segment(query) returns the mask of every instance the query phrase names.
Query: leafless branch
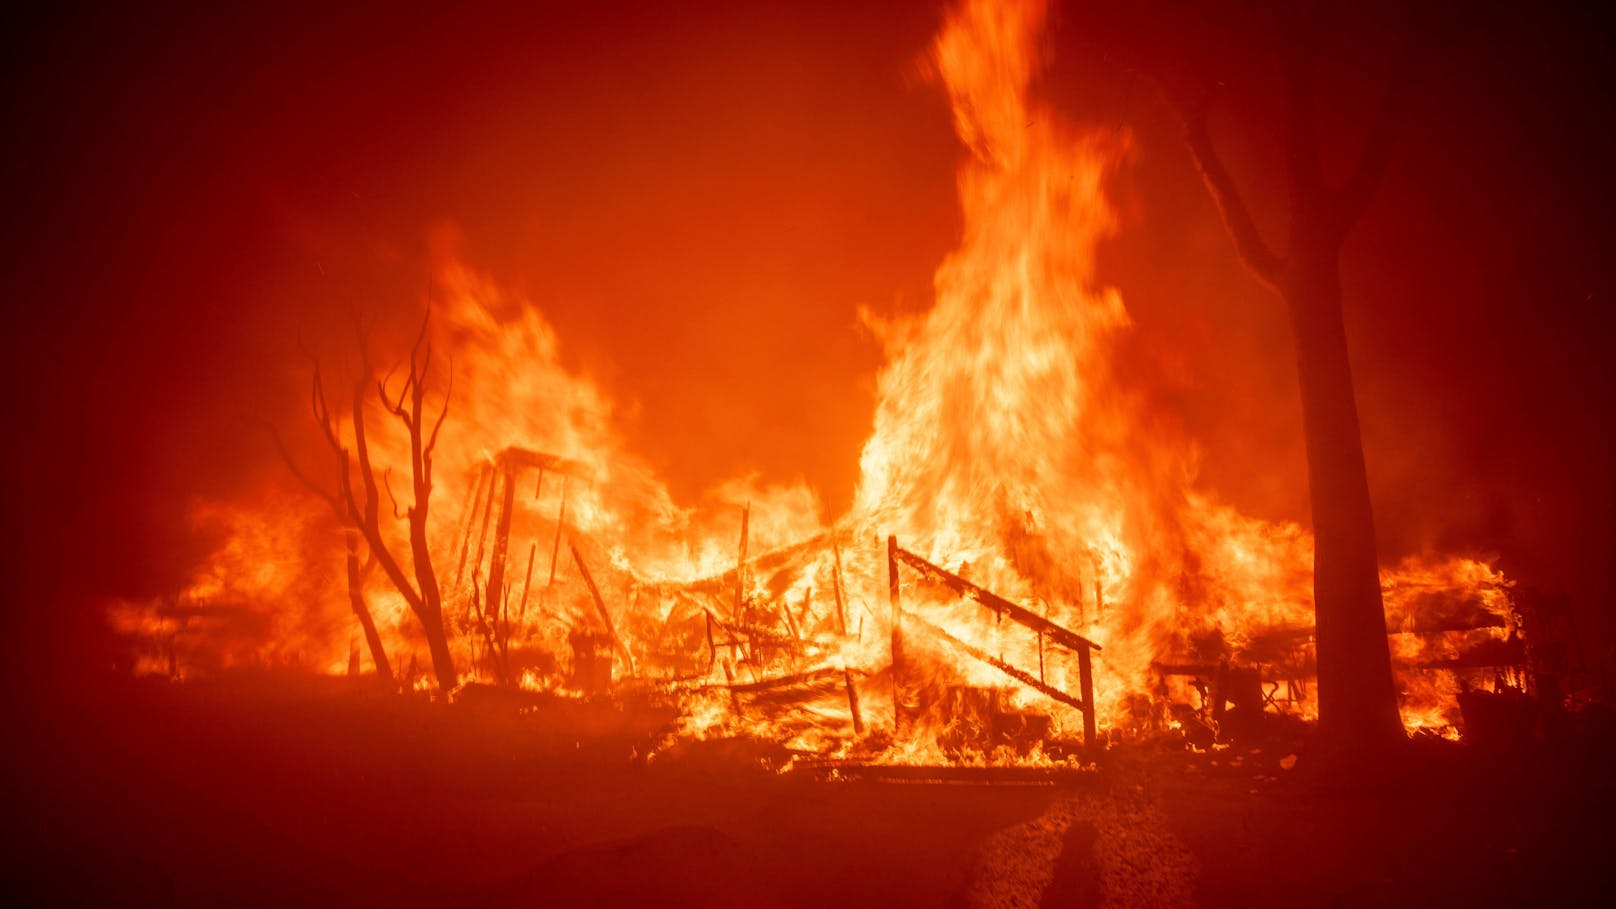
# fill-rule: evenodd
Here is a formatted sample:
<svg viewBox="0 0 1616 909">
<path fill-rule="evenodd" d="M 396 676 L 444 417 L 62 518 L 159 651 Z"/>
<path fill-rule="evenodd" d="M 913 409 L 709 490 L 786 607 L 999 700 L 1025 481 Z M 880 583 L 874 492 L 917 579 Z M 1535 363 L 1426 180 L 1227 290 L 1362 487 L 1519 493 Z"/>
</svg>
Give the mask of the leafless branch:
<svg viewBox="0 0 1616 909">
<path fill-rule="evenodd" d="M 417 374 L 423 383 L 430 373 L 432 354 L 432 346 L 429 342 L 423 347 L 420 366 L 416 367 L 416 352 L 412 348 L 411 357 L 411 366 L 412 374 Z"/>
<path fill-rule="evenodd" d="M 1427 49 L 1428 37 L 1423 33 L 1408 44 L 1395 66 L 1372 119 L 1360 157 L 1353 172 L 1341 189 L 1334 194 L 1332 209 L 1333 227 L 1342 237 L 1361 216 L 1386 172 L 1412 96 L 1420 61 Z"/>
<path fill-rule="evenodd" d="M 1286 113 L 1286 159 L 1290 208 L 1293 224 L 1300 213 L 1321 209 L 1326 193 L 1322 162 L 1318 147 L 1315 87 L 1320 48 L 1324 37 L 1326 3 L 1296 3 L 1286 7 L 1281 14 L 1283 38 L 1280 46 Z"/>
<path fill-rule="evenodd" d="M 269 434 L 280 457 L 298 482 L 316 495 L 330 507 L 339 519 L 346 519 L 346 512 L 337 494 L 328 491 L 315 482 L 299 465 L 291 454 L 278 428 L 265 420 L 262 425 Z"/>
<path fill-rule="evenodd" d="M 405 513 L 400 507 L 397 499 L 391 488 L 390 484 L 391 468 L 386 468 L 383 473 L 383 486 L 387 494 L 391 504 L 393 513 L 396 519 L 404 519 Z"/>
<path fill-rule="evenodd" d="M 1169 98 L 1169 102 L 1177 109 L 1185 129 L 1186 139 L 1200 173 L 1234 241 L 1237 254 L 1246 268 L 1261 282 L 1271 287 L 1277 284 L 1283 262 L 1265 243 L 1234 181 L 1223 165 L 1212 144 L 1206 116 L 1211 98 L 1210 92 L 1188 103 Z"/>
<path fill-rule="evenodd" d="M 313 377 L 311 384 L 311 410 L 315 420 L 328 444 L 334 449 L 339 450 L 343 448 L 325 393 L 323 375 L 320 364 L 316 361 L 314 366 Z"/>
<path fill-rule="evenodd" d="M 435 448 L 441 428 L 449 410 L 454 384 L 454 373 L 453 360 L 451 356 L 449 363 L 447 386 L 444 393 L 442 408 L 433 426 L 425 447 L 424 454 L 429 469 L 431 455 Z"/>
<path fill-rule="evenodd" d="M 396 364 L 376 383 L 376 390 L 379 398 L 386 410 L 391 413 L 402 416 L 402 407 L 405 396 L 408 392 L 410 384 L 414 377 L 413 370 L 406 376 L 404 384 L 400 387 L 397 400 L 392 400 L 388 392 L 388 387 L 397 371 L 400 364 Z"/>
</svg>

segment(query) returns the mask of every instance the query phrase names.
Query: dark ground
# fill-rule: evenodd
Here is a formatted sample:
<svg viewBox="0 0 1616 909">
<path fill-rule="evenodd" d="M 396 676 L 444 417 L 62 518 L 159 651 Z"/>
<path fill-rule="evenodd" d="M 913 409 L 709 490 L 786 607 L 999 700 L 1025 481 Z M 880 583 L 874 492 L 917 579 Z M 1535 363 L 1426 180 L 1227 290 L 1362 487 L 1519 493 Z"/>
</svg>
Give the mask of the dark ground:
<svg viewBox="0 0 1616 909">
<path fill-rule="evenodd" d="M 770 771 L 771 749 L 737 742 L 677 746 L 644 760 L 666 714 L 654 709 L 550 704 L 518 717 L 507 704 L 441 706 L 368 694 L 345 682 L 255 677 L 212 683 L 120 683 L 43 724 L 16 722 L 7 880 L 12 905 L 743 906 L 1433 906 L 1610 905 L 1614 897 L 1611 851 L 1616 789 L 1608 758 L 1580 747 L 1500 757 L 1429 742 L 1364 786 L 1329 781 L 1304 758 L 1293 770 L 1280 767 L 1287 745 L 1195 755 L 1163 745 L 1112 750 L 1094 772 L 1065 777 L 1055 787 L 829 782 Z"/>
</svg>

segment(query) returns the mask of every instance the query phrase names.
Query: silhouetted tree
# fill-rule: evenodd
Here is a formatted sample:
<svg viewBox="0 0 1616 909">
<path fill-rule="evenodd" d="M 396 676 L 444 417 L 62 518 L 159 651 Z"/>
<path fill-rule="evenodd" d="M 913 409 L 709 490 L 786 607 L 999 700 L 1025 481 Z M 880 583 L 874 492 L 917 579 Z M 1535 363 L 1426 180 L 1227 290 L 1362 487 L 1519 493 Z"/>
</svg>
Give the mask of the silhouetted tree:
<svg viewBox="0 0 1616 909">
<path fill-rule="evenodd" d="M 1387 641 L 1371 504 L 1343 320 L 1339 263 L 1343 242 L 1383 178 L 1411 90 L 1419 43 L 1412 41 L 1396 66 L 1371 121 L 1363 149 L 1349 178 L 1338 187 L 1328 184 L 1320 156 L 1315 87 L 1324 27 L 1323 4 L 1299 3 L 1278 12 L 1284 107 L 1284 189 L 1287 213 L 1286 245 L 1282 255 L 1267 243 L 1214 148 L 1205 118 L 1213 93 L 1164 80 L 1165 93 L 1182 118 L 1188 146 L 1246 269 L 1284 301 L 1289 312 L 1299 376 L 1315 546 L 1314 584 L 1320 734 L 1329 741 L 1387 745 L 1403 737 Z"/>
<path fill-rule="evenodd" d="M 350 452 L 327 399 L 323 371 L 317 359 L 314 364 L 310 398 L 312 414 L 336 462 L 337 489 L 332 493 L 299 469 L 276 434 L 276 443 L 299 480 L 317 493 L 365 542 L 372 557 L 404 599 L 423 629 L 439 688 L 446 693 L 457 685 L 457 675 L 444 628 L 441 590 L 427 540 L 434 450 L 448 409 L 453 387 L 452 369 L 437 416 L 429 424 L 426 403 L 433 349 L 427 338 L 428 321 L 424 318 L 407 360 L 407 370 L 395 393 L 391 391 L 392 373 L 378 380 L 369 357 L 368 333 L 361 323 L 357 332 L 362 365 L 352 389 L 350 419 L 354 449 Z M 402 511 L 389 485 L 390 471 L 379 475 L 372 462 L 366 424 L 366 402 L 373 388 L 384 409 L 403 425 L 409 436 L 412 500 Z M 350 538 L 348 549 L 350 600 L 365 632 L 380 674 L 387 661 L 358 584 L 360 572 L 356 542 Z M 410 548 L 410 573 L 393 551 L 382 526 L 381 489 L 387 489 L 394 517 L 406 521 Z"/>
</svg>

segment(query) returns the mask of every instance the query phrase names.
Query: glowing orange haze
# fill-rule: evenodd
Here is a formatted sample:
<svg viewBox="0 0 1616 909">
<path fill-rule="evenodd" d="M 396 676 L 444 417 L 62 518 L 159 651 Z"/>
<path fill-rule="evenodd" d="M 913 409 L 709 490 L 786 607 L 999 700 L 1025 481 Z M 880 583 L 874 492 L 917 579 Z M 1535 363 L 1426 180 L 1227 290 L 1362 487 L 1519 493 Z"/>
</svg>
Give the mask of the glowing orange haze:
<svg viewBox="0 0 1616 909">
<path fill-rule="evenodd" d="M 701 510 L 679 504 L 649 465 L 626 447 L 611 399 L 592 381 L 561 366 L 561 341 L 538 308 L 452 258 L 439 263 L 430 332 L 453 362 L 453 396 L 437 459 L 433 535 L 452 641 L 464 681 L 488 676 L 473 596 L 486 585 L 487 464 L 511 446 L 579 462 L 588 479 L 523 474 L 510 529 L 510 647 L 526 686 L 570 691 L 578 669 L 568 633 L 598 627 L 597 609 L 556 530 L 561 507 L 627 649 L 616 670 L 686 691 L 688 733 L 708 736 L 747 723 L 701 685 L 721 680 L 704 639 L 709 615 L 754 621 L 804 642 L 801 653 L 751 660 L 752 678 L 843 667 L 859 676 L 869 725 L 892 725 L 891 684 L 877 684 L 890 661 L 884 538 L 895 534 L 901 546 L 1097 642 L 1096 699 L 1102 728 L 1143 728 L 1155 703 L 1190 695 L 1155 679 L 1152 663 L 1195 663 L 1217 637 L 1237 660 L 1259 662 L 1258 645 L 1311 628 L 1311 537 L 1300 527 L 1246 517 L 1196 485 L 1196 443 L 1148 417 L 1140 393 L 1118 377 L 1116 358 L 1131 321 L 1122 295 L 1095 282 L 1095 247 L 1117 224 L 1103 190 L 1127 139 L 1079 132 L 1030 99 L 1044 14 L 1043 4 L 982 2 L 955 11 L 934 44 L 935 67 L 968 157 L 958 173 L 964 236 L 936 270 L 933 306 L 897 323 L 869 319 L 886 352 L 852 509 L 831 521 L 808 486 L 765 486 L 743 476 L 719 485 Z M 343 574 L 342 533 L 319 501 L 284 481 L 245 501 L 198 504 L 193 517 L 225 540 L 176 601 L 118 604 L 112 618 L 146 650 L 147 671 L 286 663 L 341 674 L 359 643 Z M 1392 625 L 1419 625 L 1425 611 L 1464 603 L 1511 623 L 1505 578 L 1468 557 L 1429 557 L 1383 572 Z M 906 581 L 904 610 L 1011 665 L 1046 667 L 1041 641 L 978 607 Z M 1014 704 L 1048 710 L 1051 702 L 940 640 L 914 635 L 906 640 L 906 671 L 939 684 L 1009 687 Z M 848 705 L 837 693 L 767 733 L 828 754 L 848 748 Z M 365 590 L 396 668 L 424 649 L 403 601 L 377 573 Z M 1407 723 L 1442 726 L 1456 680 L 1424 671 L 1405 675 Z M 407 505 L 408 441 L 378 407 L 369 412 L 374 455 Z M 735 567 L 742 509 L 750 504 L 748 553 L 789 552 L 745 572 L 742 608 L 716 580 Z M 1404 663 L 1452 656 L 1461 640 L 1396 636 Z M 911 730 L 887 755 L 894 760 L 933 758 L 935 730 Z M 1076 691 L 1075 669 L 1049 657 L 1049 684 Z M 1057 732 L 1076 719 L 1054 709 Z M 551 586 L 552 548 L 561 550 Z"/>
</svg>

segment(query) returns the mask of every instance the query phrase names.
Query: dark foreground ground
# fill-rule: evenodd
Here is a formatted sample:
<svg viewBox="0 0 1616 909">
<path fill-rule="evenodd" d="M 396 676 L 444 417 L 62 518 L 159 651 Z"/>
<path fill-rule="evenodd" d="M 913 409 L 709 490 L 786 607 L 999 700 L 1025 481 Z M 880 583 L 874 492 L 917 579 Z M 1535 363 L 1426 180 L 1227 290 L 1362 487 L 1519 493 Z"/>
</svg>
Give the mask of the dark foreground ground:
<svg viewBox="0 0 1616 909">
<path fill-rule="evenodd" d="M 440 706 L 367 694 L 346 684 L 263 678 L 201 684 L 123 683 L 11 729 L 5 886 L 8 905 L 536 906 L 1616 906 L 1616 787 L 1607 754 L 1541 749 L 1507 758 L 1431 743 L 1366 785 L 1348 785 L 1310 769 L 1307 755 L 1291 770 L 1287 745 L 1195 755 L 1164 745 L 1112 750 L 1095 770 L 1050 785 L 821 780 L 773 771 L 769 748 L 737 742 L 681 746 L 645 760 L 664 716 L 655 709 L 551 704 L 520 716 L 502 704 Z"/>
</svg>

